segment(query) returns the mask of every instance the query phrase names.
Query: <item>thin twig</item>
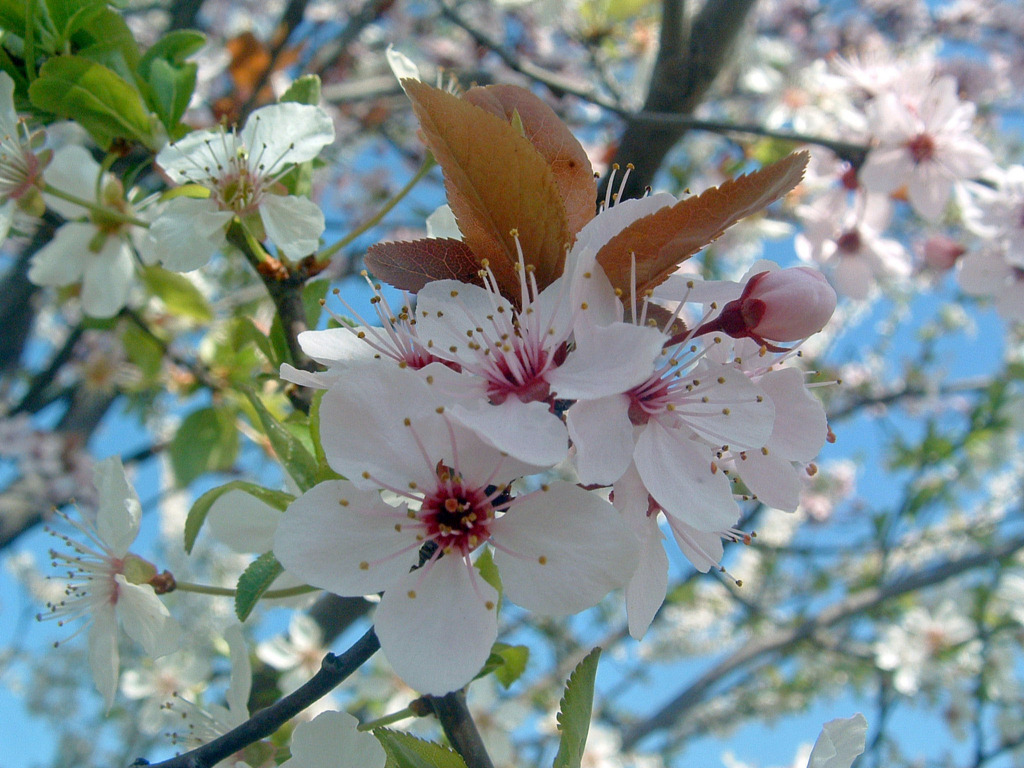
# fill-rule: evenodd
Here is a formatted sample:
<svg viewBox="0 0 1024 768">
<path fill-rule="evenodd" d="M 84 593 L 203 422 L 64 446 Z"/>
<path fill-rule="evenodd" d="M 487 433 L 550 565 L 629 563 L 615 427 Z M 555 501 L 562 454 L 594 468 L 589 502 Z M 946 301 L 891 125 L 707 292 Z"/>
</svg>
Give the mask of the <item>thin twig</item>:
<svg viewBox="0 0 1024 768">
<path fill-rule="evenodd" d="M 466 704 L 465 693 L 460 690 L 438 697 L 433 696 L 427 697 L 428 703 L 441 724 L 447 738 L 454 749 L 462 757 L 468 768 L 493 768 L 493 764 Z"/>
<path fill-rule="evenodd" d="M 210 768 L 249 745 L 273 734 L 286 722 L 326 695 L 364 664 L 381 646 L 372 627 L 348 650 L 341 655 L 327 654 L 322 663 L 321 668 L 311 679 L 292 693 L 273 704 L 257 712 L 246 722 L 205 745 L 170 759 L 154 764 L 140 758 L 134 762 L 133 767 L 151 765 L 155 768 Z"/>
</svg>

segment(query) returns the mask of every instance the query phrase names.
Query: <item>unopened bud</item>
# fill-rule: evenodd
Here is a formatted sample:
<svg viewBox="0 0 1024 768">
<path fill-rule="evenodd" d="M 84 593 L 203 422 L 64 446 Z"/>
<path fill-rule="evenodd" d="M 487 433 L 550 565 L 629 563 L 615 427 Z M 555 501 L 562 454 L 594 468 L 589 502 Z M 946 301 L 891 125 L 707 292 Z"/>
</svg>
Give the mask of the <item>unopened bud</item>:
<svg viewBox="0 0 1024 768">
<path fill-rule="evenodd" d="M 723 332 L 735 338 L 749 337 L 776 351 L 777 347 L 767 342 L 785 342 L 801 340 L 821 330 L 831 317 L 837 305 L 836 293 L 821 273 L 811 267 L 795 267 L 781 270 L 760 272 L 749 279 L 740 297 L 726 304 L 719 315 L 700 327 L 695 335 L 717 331 Z"/>
</svg>

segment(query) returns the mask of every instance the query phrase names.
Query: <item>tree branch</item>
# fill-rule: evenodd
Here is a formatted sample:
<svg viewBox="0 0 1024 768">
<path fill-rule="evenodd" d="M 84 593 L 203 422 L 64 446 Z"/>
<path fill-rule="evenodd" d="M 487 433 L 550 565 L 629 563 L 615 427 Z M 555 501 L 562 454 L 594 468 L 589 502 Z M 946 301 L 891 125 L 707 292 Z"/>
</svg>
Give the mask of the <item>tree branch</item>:
<svg viewBox="0 0 1024 768">
<path fill-rule="evenodd" d="M 808 637 L 831 626 L 868 611 L 896 597 L 937 584 L 964 573 L 1010 555 L 1024 548 L 1024 533 L 1014 538 L 1006 538 L 997 546 L 955 560 L 951 560 L 918 570 L 884 585 L 858 592 L 823 610 L 817 615 L 794 626 L 779 629 L 762 637 L 751 639 L 730 656 L 714 666 L 659 710 L 627 731 L 623 737 L 623 749 L 631 749 L 642 739 L 655 731 L 669 727 L 691 709 L 704 700 L 714 686 L 728 674 L 758 659 Z"/>
<path fill-rule="evenodd" d="M 321 668 L 310 680 L 292 693 L 253 715 L 248 721 L 207 744 L 168 760 L 153 764 L 140 758 L 131 765 L 138 766 L 151 765 L 155 768 L 210 768 L 249 745 L 274 733 L 285 723 L 331 691 L 367 661 L 381 646 L 372 627 L 347 651 L 341 655 L 329 654 L 324 658 Z"/>
<path fill-rule="evenodd" d="M 426 697 L 431 708 L 441 724 L 446 736 L 454 749 L 461 755 L 468 768 L 493 768 L 493 764 L 466 704 L 465 692 L 460 690 L 438 697 L 432 696 Z"/>
</svg>

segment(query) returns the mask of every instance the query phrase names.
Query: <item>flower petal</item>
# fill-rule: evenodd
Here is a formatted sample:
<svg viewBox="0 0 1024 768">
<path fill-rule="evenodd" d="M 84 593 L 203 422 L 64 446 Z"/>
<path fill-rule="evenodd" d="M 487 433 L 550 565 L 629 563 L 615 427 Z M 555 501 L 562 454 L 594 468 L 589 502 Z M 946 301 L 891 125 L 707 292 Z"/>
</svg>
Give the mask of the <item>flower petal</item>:
<svg viewBox="0 0 1024 768">
<path fill-rule="evenodd" d="M 264 197 L 259 206 L 260 216 L 270 240 L 287 256 L 292 259 L 298 259 L 314 253 L 319 248 L 319 239 L 325 228 L 325 219 L 322 211 L 313 201 L 305 197 L 276 195 L 271 194 Z"/>
<path fill-rule="evenodd" d="M 113 605 L 103 605 L 93 611 L 88 634 L 88 655 L 90 668 L 97 688 L 104 700 L 107 711 L 112 706 L 116 692 L 119 669 L 119 654 L 117 644 L 117 626 Z"/>
<path fill-rule="evenodd" d="M 84 244 L 89 242 L 96 233 L 95 227 L 90 224 L 75 222 L 69 222 L 58 228 L 51 240 L 31 257 L 28 279 L 33 283 L 42 286 L 64 286 L 78 282 L 82 277 L 87 261 L 83 256 Z"/>
<path fill-rule="evenodd" d="M 634 447 L 633 426 L 628 417 L 629 398 L 624 394 L 599 399 L 580 401 L 572 405 L 566 414 L 567 427 L 576 450 L 575 463 L 580 481 L 585 484 L 601 483 L 605 484 L 612 483 L 621 477 L 631 463 Z"/>
<path fill-rule="evenodd" d="M 100 253 L 85 252 L 78 257 L 86 259 L 81 296 L 82 308 L 86 315 L 99 318 L 109 318 L 117 314 L 125 305 L 134 274 L 134 259 L 132 250 L 126 242 L 117 236 L 107 236 Z"/>
<path fill-rule="evenodd" d="M 417 561 L 416 540 L 416 529 L 403 524 L 409 522 L 404 507 L 395 507 L 383 501 L 377 492 L 360 490 L 347 481 L 327 481 L 312 488 L 290 504 L 278 526 L 274 541 L 274 553 L 286 570 L 311 584 L 343 596 L 360 596 L 385 590 Z"/>
<path fill-rule="evenodd" d="M 239 136 L 249 153 L 250 164 L 255 172 L 277 172 L 283 164 L 306 162 L 316 157 L 324 147 L 333 142 L 335 134 L 333 123 L 329 115 L 320 107 L 292 102 L 283 102 L 263 107 L 254 111 L 247 120 Z"/>
<path fill-rule="evenodd" d="M 145 248 L 150 261 L 159 261 L 167 269 L 179 272 L 186 272 L 204 266 L 220 248 L 226 244 L 225 231 L 234 214 L 229 211 L 222 211 L 209 199 L 175 198 L 169 202 L 161 215 L 154 220 L 145 238 Z"/>
<path fill-rule="evenodd" d="M 498 450 L 535 467 L 549 467 L 561 462 L 568 454 L 568 435 L 565 426 L 559 418 L 551 413 L 548 404 L 540 402 L 523 403 L 513 396 L 500 405 L 493 405 L 483 402 L 473 403 L 474 408 L 458 404 L 449 410 L 452 418 L 475 433 L 482 440 Z"/>
<path fill-rule="evenodd" d="M 272 549 L 275 531 L 282 518 L 283 513 L 251 495 L 236 489 L 222 495 L 214 502 L 207 515 L 206 524 L 215 538 L 236 552 L 262 554 Z"/>
<path fill-rule="evenodd" d="M 149 584 L 138 585 L 127 582 L 123 576 L 119 574 L 114 577 L 118 586 L 116 608 L 126 634 L 141 644 L 149 656 L 156 658 L 170 653 L 180 648 L 181 628 Z"/>
<path fill-rule="evenodd" d="M 471 680 L 487 659 L 497 635 L 497 591 L 481 578 L 460 557 L 444 557 L 423 568 L 405 574 L 385 592 L 375 615 L 374 624 L 384 652 L 395 671 L 408 685 L 423 693 L 440 695 L 460 688 Z"/>
<path fill-rule="evenodd" d="M 623 323 L 614 323 L 607 326 L 598 326 L 581 329 L 576 338 L 577 346 L 564 363 L 547 376 L 558 397 L 570 399 L 591 399 L 622 393 L 644 382 L 651 375 L 665 339 L 661 332 L 654 328 Z"/>
<path fill-rule="evenodd" d="M 309 722 L 298 723 L 293 733 L 290 746 L 291 758 L 282 764 L 282 768 L 384 768 L 387 757 L 383 747 L 372 734 L 358 731 L 359 720 L 346 712 L 324 711 Z"/>
<path fill-rule="evenodd" d="M 724 530 L 735 522 L 738 512 L 732 495 L 730 482 L 722 471 L 712 472 L 714 454 L 706 446 L 691 439 L 685 430 L 666 428 L 656 421 L 651 421 L 638 438 L 634 456 L 636 466 L 649 492 L 665 511 L 699 530 L 708 531 Z"/>
<path fill-rule="evenodd" d="M 99 504 L 96 523 L 97 531 L 101 539 L 111 550 L 116 557 L 121 558 L 127 554 L 138 533 L 141 517 L 141 504 L 135 489 L 128 481 L 120 458 L 115 456 L 106 458 L 95 465 L 93 482 L 99 494 Z"/>
<path fill-rule="evenodd" d="M 507 514 L 494 522 L 491 529 L 496 549 L 494 560 L 500 571 L 506 596 L 520 606 L 547 615 L 567 615 L 591 607 L 611 591 L 626 584 L 635 571 L 638 560 L 638 544 L 614 507 L 595 493 L 583 489 L 571 483 L 557 482 L 516 502 Z"/>
</svg>

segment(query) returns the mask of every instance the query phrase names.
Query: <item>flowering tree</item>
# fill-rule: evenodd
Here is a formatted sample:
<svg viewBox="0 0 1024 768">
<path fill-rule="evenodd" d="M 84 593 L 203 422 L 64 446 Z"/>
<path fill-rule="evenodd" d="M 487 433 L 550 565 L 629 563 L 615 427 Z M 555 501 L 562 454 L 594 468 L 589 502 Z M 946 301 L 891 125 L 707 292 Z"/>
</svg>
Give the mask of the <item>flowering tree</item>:
<svg viewBox="0 0 1024 768">
<path fill-rule="evenodd" d="M 1020 321 L 1024 319 L 1024 181 L 1018 113 L 1024 29 L 1014 2 L 891 3 L 869 0 L 834 8 L 806 0 L 604 3 L 176 2 L 155 4 L 0 0 L 0 235 L 4 236 L 0 545 L 42 623 L 21 629 L 2 661 L 30 711 L 53 722 L 55 765 L 468 766 L 679 765 L 697 741 L 804 711 L 834 712 L 800 766 L 901 765 L 1009 766 L 1024 754 L 1020 690 L 1024 534 L 1020 531 Z M 946 736 L 925 744 L 901 727 L 909 712 Z M 759 759 L 740 742 L 717 747 L 728 766 Z M 45 579 L 36 556 L 49 549 L 54 568 Z"/>
</svg>

